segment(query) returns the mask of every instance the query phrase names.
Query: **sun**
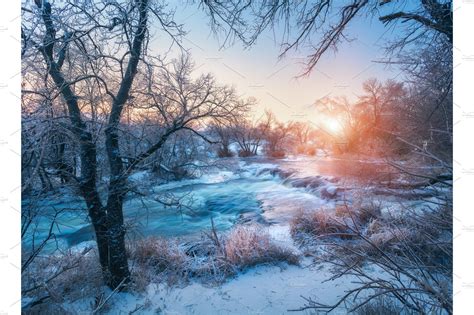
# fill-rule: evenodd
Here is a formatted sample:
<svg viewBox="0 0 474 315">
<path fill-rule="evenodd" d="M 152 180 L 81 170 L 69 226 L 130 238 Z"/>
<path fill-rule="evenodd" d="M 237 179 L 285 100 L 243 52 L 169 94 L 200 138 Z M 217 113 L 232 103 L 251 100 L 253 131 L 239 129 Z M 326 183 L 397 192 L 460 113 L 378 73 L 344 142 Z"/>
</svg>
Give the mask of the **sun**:
<svg viewBox="0 0 474 315">
<path fill-rule="evenodd" d="M 324 125 L 327 130 L 327 131 L 337 134 L 342 132 L 343 127 L 339 120 L 335 118 L 329 118 L 329 117 L 325 119 L 324 124 Z"/>
</svg>

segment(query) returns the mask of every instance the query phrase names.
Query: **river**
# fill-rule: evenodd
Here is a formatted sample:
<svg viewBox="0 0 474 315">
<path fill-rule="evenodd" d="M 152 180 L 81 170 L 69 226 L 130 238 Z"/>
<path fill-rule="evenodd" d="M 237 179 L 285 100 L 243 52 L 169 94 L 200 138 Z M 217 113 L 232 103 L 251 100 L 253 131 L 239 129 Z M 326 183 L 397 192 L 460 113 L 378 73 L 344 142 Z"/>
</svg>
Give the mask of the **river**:
<svg viewBox="0 0 474 315">
<path fill-rule="evenodd" d="M 154 176 L 145 172 L 135 174 L 131 179 L 131 183 L 146 188 L 142 196 L 130 193 L 124 204 L 124 213 L 127 229 L 127 237 L 134 239 L 148 236 L 165 237 L 192 237 L 210 229 L 212 219 L 216 228 L 221 231 L 229 229 L 237 223 L 257 222 L 266 225 L 286 225 L 297 210 L 315 209 L 333 204 L 338 200 L 347 199 L 352 186 L 360 184 L 366 177 L 383 181 L 391 180 L 392 174 L 386 171 L 378 161 L 370 163 L 355 160 L 342 162 L 335 159 L 321 158 L 304 158 L 273 160 L 258 158 L 242 159 L 234 158 L 229 160 L 228 167 L 213 170 L 197 178 L 180 180 L 162 184 L 154 184 Z M 38 201 L 37 208 L 44 215 L 37 217 L 35 240 L 40 240 L 47 235 L 53 214 L 61 212 L 56 218 L 56 224 L 53 228 L 57 241 L 48 248 L 60 247 L 65 248 L 93 240 L 93 233 L 83 201 L 64 194 L 64 198 L 56 197 Z M 25 237 L 24 244 L 31 243 L 31 237 Z M 180 205 L 169 205 L 175 203 Z"/>
</svg>

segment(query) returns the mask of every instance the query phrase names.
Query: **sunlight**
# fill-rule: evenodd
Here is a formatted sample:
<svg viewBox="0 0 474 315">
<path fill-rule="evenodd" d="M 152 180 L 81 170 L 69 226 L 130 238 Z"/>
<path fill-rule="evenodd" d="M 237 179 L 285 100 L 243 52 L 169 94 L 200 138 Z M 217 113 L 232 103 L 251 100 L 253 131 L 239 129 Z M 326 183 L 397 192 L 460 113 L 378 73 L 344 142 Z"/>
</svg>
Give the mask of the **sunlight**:
<svg viewBox="0 0 474 315">
<path fill-rule="evenodd" d="M 343 127 L 340 121 L 336 118 L 331 117 L 327 117 L 324 122 L 324 128 L 329 132 L 335 134 L 339 134 L 342 132 L 343 128 Z"/>
</svg>

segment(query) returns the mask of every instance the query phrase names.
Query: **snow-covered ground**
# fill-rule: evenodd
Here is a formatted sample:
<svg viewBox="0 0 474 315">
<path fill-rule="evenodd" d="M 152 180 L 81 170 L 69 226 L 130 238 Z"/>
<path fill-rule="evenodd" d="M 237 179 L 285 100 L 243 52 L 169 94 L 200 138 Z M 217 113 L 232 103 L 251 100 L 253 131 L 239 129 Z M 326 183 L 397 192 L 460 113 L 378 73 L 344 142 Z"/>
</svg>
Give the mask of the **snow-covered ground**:
<svg viewBox="0 0 474 315">
<path fill-rule="evenodd" d="M 223 284 L 214 286 L 204 285 L 196 281 L 184 286 L 170 286 L 164 283 L 151 283 L 143 293 L 112 293 L 108 290 L 110 297 L 104 310 L 104 314 L 159 314 L 174 315 L 197 314 L 233 314 L 237 315 L 256 314 L 269 315 L 288 314 L 289 310 L 297 309 L 303 306 L 305 302 L 304 297 L 316 298 L 322 302 L 328 304 L 335 303 L 347 290 L 353 286 L 351 277 L 344 277 L 326 282 L 332 275 L 327 265 L 321 264 L 313 265 L 311 258 L 304 258 L 299 266 L 283 264 L 279 265 L 261 265 L 241 273 Z M 290 236 L 288 225 L 274 225 L 269 228 L 270 235 L 278 243 L 297 252 L 300 252 Z M 90 311 L 91 298 L 63 304 L 65 308 L 77 313 Z M 345 308 L 341 307 L 332 314 L 346 314 Z M 312 314 L 308 310 L 302 314 Z"/>
<path fill-rule="evenodd" d="M 305 302 L 302 296 L 309 297 L 316 297 L 326 303 L 334 303 L 351 284 L 346 277 L 326 283 L 325 282 L 331 275 L 325 266 L 319 265 L 315 267 L 309 266 L 304 267 L 292 266 L 258 266 L 246 272 L 218 287 L 207 287 L 200 284 L 194 283 L 183 288 L 176 287 L 170 288 L 163 284 L 150 285 L 145 294 L 135 294 L 119 293 L 113 299 L 113 309 L 107 314 L 126 314 L 139 308 L 139 314 L 157 314 L 157 310 L 161 310 L 161 314 L 177 315 L 192 314 L 233 314 L 237 315 L 256 314 L 269 315 L 288 314 L 288 310 L 300 308 Z M 332 314 L 346 314 L 346 310 L 341 310 Z M 310 314 L 309 311 L 302 314 Z"/>
</svg>

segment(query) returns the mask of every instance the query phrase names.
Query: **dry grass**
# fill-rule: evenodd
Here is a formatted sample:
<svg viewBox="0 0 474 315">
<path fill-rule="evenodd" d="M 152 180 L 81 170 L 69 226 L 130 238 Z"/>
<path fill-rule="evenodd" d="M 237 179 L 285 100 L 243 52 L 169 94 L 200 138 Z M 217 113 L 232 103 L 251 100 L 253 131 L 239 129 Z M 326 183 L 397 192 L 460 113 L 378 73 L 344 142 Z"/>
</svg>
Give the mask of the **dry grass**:
<svg viewBox="0 0 474 315">
<path fill-rule="evenodd" d="M 311 238 L 316 239 L 331 237 L 346 239 L 351 238 L 350 230 L 342 223 L 334 217 L 334 213 L 327 209 L 323 208 L 316 211 L 299 211 L 293 218 L 290 224 L 290 231 L 293 238 L 300 243 L 304 243 L 308 236 Z"/>
<path fill-rule="evenodd" d="M 317 210 L 309 211 L 300 211 L 295 215 L 290 223 L 291 233 L 292 237 L 301 245 L 315 245 L 322 240 L 326 242 L 328 238 L 333 239 L 352 240 L 357 232 L 361 230 L 366 230 L 369 235 L 378 233 L 383 226 L 382 211 L 381 213 L 382 205 L 380 202 L 365 198 L 358 198 L 350 204 L 338 204 L 332 208 L 323 207 Z"/>
<path fill-rule="evenodd" d="M 139 264 L 151 267 L 157 272 L 163 272 L 169 270 L 173 270 L 177 272 L 182 269 L 186 262 L 187 257 L 183 251 L 175 241 L 157 238 L 152 237 L 134 242 L 133 245 L 133 250 L 130 250 L 129 258 L 133 261 Z"/>
<path fill-rule="evenodd" d="M 385 252 L 397 250 L 401 242 L 410 242 L 410 238 L 413 238 L 414 233 L 407 229 L 403 227 L 395 229 L 388 229 L 384 226 L 385 231 L 379 231 L 368 235 L 368 240 L 371 242 L 364 242 L 357 245 L 367 252 L 366 253 L 373 256 L 377 256 L 381 254 L 380 250 Z"/>
<path fill-rule="evenodd" d="M 227 237 L 224 245 L 225 251 L 225 256 L 228 262 L 241 269 L 264 263 L 286 262 L 290 264 L 298 264 L 299 258 L 289 250 L 274 243 L 269 234 L 254 226 L 239 226 L 232 231 Z"/>
<path fill-rule="evenodd" d="M 26 314 L 69 314 L 61 307 L 61 303 L 68 301 L 74 301 L 86 298 L 92 298 L 100 296 L 103 292 L 103 282 L 101 268 L 98 262 L 98 258 L 94 250 L 89 250 L 82 252 L 76 252 L 68 251 L 64 253 L 55 255 L 37 257 L 34 263 L 27 270 L 22 273 L 22 296 L 31 299 L 30 307 L 22 312 Z"/>
<path fill-rule="evenodd" d="M 237 226 L 227 234 L 218 236 L 214 231 L 204 236 L 199 240 L 185 246 L 180 246 L 174 240 L 151 238 L 138 241 L 129 245 L 129 256 L 133 266 L 134 283 L 137 290 L 143 290 L 148 283 L 155 281 L 164 281 L 170 284 L 182 283 L 192 279 L 197 279 L 203 282 L 219 283 L 247 268 L 261 264 L 277 264 L 283 262 L 290 264 L 298 264 L 300 258 L 290 250 L 275 243 L 267 232 L 255 226 Z"/>
<path fill-rule="evenodd" d="M 352 213 L 351 209 L 346 205 L 342 205 L 342 204 L 340 205 L 336 205 L 334 211 L 335 216 L 339 218 L 347 218 L 354 214 Z"/>
<path fill-rule="evenodd" d="M 192 279 L 209 284 L 221 283 L 227 279 L 250 267 L 262 264 L 278 264 L 282 263 L 299 264 L 299 257 L 290 250 L 275 243 L 266 230 L 256 226 L 237 226 L 228 233 L 218 235 L 215 230 L 208 234 L 202 236 L 200 240 L 183 245 L 172 239 L 149 238 L 127 243 L 127 252 L 132 275 L 132 282 L 128 290 L 139 292 L 144 292 L 150 283 L 166 283 L 170 285 L 185 284 Z M 67 310 L 63 309 L 64 305 L 84 298 L 92 301 L 89 308 L 93 310 L 104 297 L 105 288 L 103 284 L 101 270 L 96 254 L 92 250 L 86 253 L 68 252 L 62 255 L 52 256 L 37 259 L 23 275 L 23 296 L 38 301 L 47 296 L 42 303 L 23 310 L 27 314 L 67 314 Z M 106 309 L 106 305 L 101 309 Z"/>
<path fill-rule="evenodd" d="M 373 200 L 369 200 L 368 202 L 362 203 L 358 205 L 356 205 L 357 210 L 356 211 L 356 216 L 360 223 L 364 225 L 372 221 L 373 220 L 379 219 L 382 215 L 381 210 L 382 206 L 381 203 Z"/>
<path fill-rule="evenodd" d="M 327 242 L 327 238 L 348 240 L 353 239 L 355 230 L 364 229 L 375 229 L 377 224 L 379 225 L 382 216 L 381 211 L 382 205 L 378 202 L 369 199 L 359 198 L 351 204 L 339 204 L 332 208 L 323 207 L 317 210 L 309 211 L 300 211 L 295 215 L 290 223 L 292 237 L 299 243 L 303 245 L 309 245 L 322 239 Z"/>
<path fill-rule="evenodd" d="M 451 315 L 452 309 L 452 204 L 448 203 L 444 206 L 431 207 L 427 206 L 425 210 L 405 208 L 402 215 L 393 217 L 388 214 L 381 215 L 379 206 L 373 202 L 374 206 L 355 208 L 350 207 L 335 209 L 334 214 L 338 219 L 336 225 L 327 223 L 332 221 L 326 210 L 326 217 L 316 213 L 299 214 L 295 219 L 291 234 L 298 236 L 302 231 L 313 236 L 313 241 L 319 240 L 319 235 L 336 230 L 349 230 L 353 236 L 349 242 L 336 241 L 335 239 L 325 241 L 324 254 L 312 256 L 333 265 L 335 276 L 352 275 L 359 279 L 360 286 L 350 290 L 335 305 L 326 305 L 308 298 L 307 303 L 302 309 L 331 310 L 346 302 L 355 304 L 356 314 L 398 314 L 401 307 L 404 314 L 433 313 L 440 314 L 445 312 Z M 397 304 L 383 303 L 375 299 L 379 297 L 397 299 Z M 376 274 L 371 272 L 374 267 L 384 271 Z M 366 288 L 377 288 L 377 291 L 371 291 Z M 354 303 L 353 297 L 361 297 Z M 368 264 L 372 268 L 365 268 Z"/>
<path fill-rule="evenodd" d="M 186 277 L 186 273 L 188 262 L 188 258 L 184 252 L 175 241 L 164 239 L 151 237 L 146 239 L 139 240 L 129 244 L 127 248 L 129 258 L 131 262 L 132 281 L 133 289 L 137 291 L 144 291 L 149 283 L 154 281 L 159 282 L 164 280 L 170 284 L 176 284 Z"/>
<path fill-rule="evenodd" d="M 347 204 L 340 204 L 335 206 L 334 212 L 336 217 L 344 218 L 348 218 L 352 219 L 357 220 L 358 224 L 364 225 L 368 223 L 373 220 L 380 218 L 382 215 L 381 211 L 382 207 L 382 202 L 371 199 L 366 200 L 362 196 L 354 201 L 351 205 Z"/>
</svg>

